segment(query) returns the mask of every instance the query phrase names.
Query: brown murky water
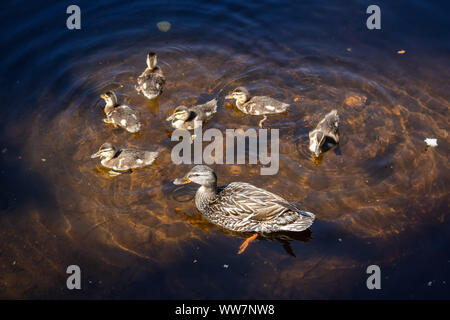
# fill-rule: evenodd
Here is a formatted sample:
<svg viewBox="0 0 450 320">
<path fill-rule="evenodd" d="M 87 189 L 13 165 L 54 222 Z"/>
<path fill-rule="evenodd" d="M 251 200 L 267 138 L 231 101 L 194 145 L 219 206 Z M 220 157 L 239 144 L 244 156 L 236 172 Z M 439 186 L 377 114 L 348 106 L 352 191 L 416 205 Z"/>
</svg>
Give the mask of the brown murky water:
<svg viewBox="0 0 450 320">
<path fill-rule="evenodd" d="M 54 44 L 60 62 L 49 63 L 44 56 L 31 64 L 48 62 L 49 74 L 41 67 L 43 81 L 28 95 L 22 95 L 37 79 L 29 80 L 27 70 L 11 78 L 13 98 L 6 103 L 19 109 L 3 119 L 2 144 L 2 205 L 0 213 L 0 297 L 9 298 L 381 298 L 448 297 L 449 240 L 448 87 L 448 56 L 437 54 L 425 59 L 425 53 L 398 55 L 396 45 L 371 48 L 369 44 L 355 40 L 339 45 L 322 45 L 309 39 L 309 48 L 302 51 L 288 40 L 289 33 L 277 41 L 272 37 L 235 46 L 230 39 L 217 44 L 210 40 L 180 40 L 180 34 L 164 36 L 153 25 L 154 43 L 138 32 L 135 39 L 121 43 L 118 36 L 99 40 L 104 46 L 76 43 L 75 49 L 82 53 L 68 58 L 71 46 Z M 214 165 L 220 182 L 245 181 L 274 192 L 317 214 L 317 220 L 308 232 L 254 241 L 243 255 L 235 254 L 245 235 L 226 232 L 208 223 L 195 208 L 192 198 L 197 186 L 174 187 L 172 179 L 184 175 L 192 166 L 171 164 L 170 152 L 175 143 L 170 141 L 170 129 L 165 119 L 176 105 L 207 101 L 214 96 L 220 100 L 218 112 L 205 128 L 257 128 L 260 118 L 243 115 L 224 100 L 224 95 L 238 85 L 246 85 L 252 93 L 270 95 L 293 104 L 288 114 L 270 116 L 264 127 L 280 129 L 280 167 L 277 176 L 260 176 L 260 165 Z M 110 178 L 90 156 L 106 140 L 118 146 L 161 151 L 154 165 L 118 177 Z M 116 91 L 120 100 L 137 107 L 144 128 L 139 135 L 131 135 L 103 124 L 101 106 L 97 101 L 100 94 L 111 89 Z M 341 119 L 341 144 L 316 160 L 312 158 L 308 149 L 308 133 L 331 108 L 337 108 Z M 134 90 L 135 80 L 145 65 L 145 54 L 149 46 L 158 52 L 160 64 L 167 78 L 167 89 L 157 101 L 148 101 Z M 369 292 L 365 287 L 366 269 L 369 264 L 379 264 L 384 272 L 382 293 Z M 66 267 L 72 264 L 80 265 L 83 275 L 83 290 L 75 293 L 65 289 Z M 427 148 L 424 138 L 438 138 L 438 148 Z M 7 60 L 13 68 L 25 58 L 18 55 Z"/>
</svg>

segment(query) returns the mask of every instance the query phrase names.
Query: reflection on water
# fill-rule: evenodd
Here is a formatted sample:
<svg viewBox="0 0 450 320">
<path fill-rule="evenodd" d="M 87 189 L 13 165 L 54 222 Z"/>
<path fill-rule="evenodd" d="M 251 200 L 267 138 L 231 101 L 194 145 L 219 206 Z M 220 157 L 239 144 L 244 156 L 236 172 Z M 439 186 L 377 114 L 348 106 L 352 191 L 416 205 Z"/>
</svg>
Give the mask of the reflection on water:
<svg viewBox="0 0 450 320">
<path fill-rule="evenodd" d="M 231 1 L 220 4 L 201 3 L 188 9 L 182 4 L 113 3 L 80 4 L 84 16 L 81 31 L 68 31 L 48 17 L 65 11 L 62 5 L 2 11 L 2 23 L 9 23 L 10 34 L 4 39 L 10 50 L 2 52 L 1 65 L 7 76 L 1 80 L 1 112 L 0 298 L 263 298 L 448 297 L 449 235 L 448 211 L 448 60 L 444 60 L 448 42 L 427 35 L 387 31 L 383 39 L 361 31 L 357 14 L 364 14 L 364 6 L 349 2 L 344 9 L 325 2 L 277 5 L 266 2 L 247 4 Z M 239 85 L 246 85 L 252 93 L 270 95 L 292 103 L 290 113 L 268 117 L 265 128 L 280 128 L 280 170 L 276 176 L 259 176 L 259 165 L 214 165 L 220 184 L 243 180 L 269 190 L 317 214 L 317 220 L 310 230 L 297 234 L 285 233 L 255 240 L 242 256 L 235 253 L 246 234 L 231 233 L 211 225 L 197 211 L 192 200 L 197 186 L 173 186 L 173 178 L 182 176 L 191 166 L 174 166 L 171 161 L 170 127 L 165 119 L 175 106 L 219 98 L 219 110 L 206 128 L 256 128 L 261 118 L 246 116 L 224 102 L 224 95 Z M 112 179 L 90 155 L 106 140 L 118 146 L 160 151 L 160 157 L 150 166 Z M 122 101 L 137 107 L 142 124 L 141 134 L 132 135 L 104 124 L 99 94 L 114 89 Z M 332 107 L 338 110 L 341 120 L 341 143 L 316 159 L 308 151 L 308 133 Z M 167 79 L 166 90 L 158 100 L 150 101 L 135 93 L 135 80 L 145 67 L 145 56 L 148 50 L 155 50 Z M 386 16 L 424 12 L 431 29 L 444 21 L 439 8 L 417 1 L 405 10 L 392 6 Z M 83 271 L 83 291 L 76 294 L 65 289 L 66 266 L 77 263 Z M 365 287 L 367 265 L 380 264 L 384 276 L 382 293 L 369 292 Z M 172 28 L 163 34 L 155 24 L 168 19 Z M 438 138 L 438 147 L 425 149 L 424 138 Z M 409 48 L 405 55 L 397 56 L 398 45 Z M 416 44 L 436 46 L 432 54 Z M 344 27 L 337 15 L 350 20 Z M 37 30 L 43 30 L 39 37 L 30 36 Z M 425 285 L 434 280 L 432 289 Z"/>
</svg>

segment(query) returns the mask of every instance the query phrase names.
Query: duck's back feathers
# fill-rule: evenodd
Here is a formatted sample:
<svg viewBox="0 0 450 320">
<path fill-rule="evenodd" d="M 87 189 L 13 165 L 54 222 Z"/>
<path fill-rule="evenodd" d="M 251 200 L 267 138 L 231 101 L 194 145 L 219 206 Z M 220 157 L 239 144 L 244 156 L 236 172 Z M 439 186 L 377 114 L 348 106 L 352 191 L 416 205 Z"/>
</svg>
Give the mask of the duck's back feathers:
<svg viewBox="0 0 450 320">
<path fill-rule="evenodd" d="M 241 107 L 242 111 L 247 114 L 256 115 L 274 114 L 281 113 L 287 111 L 289 104 L 279 101 L 271 97 L 265 96 L 257 96 L 253 97 Z"/>
<path fill-rule="evenodd" d="M 137 117 L 135 112 L 132 108 L 127 105 L 121 105 L 113 108 L 111 112 L 107 115 L 112 123 L 121 127 L 132 133 L 139 132 L 141 125 Z"/>
<path fill-rule="evenodd" d="M 147 98 L 152 99 L 162 94 L 165 83 L 165 78 L 161 70 L 157 67 L 154 69 L 148 69 L 143 72 L 137 79 L 138 85 L 137 90 L 143 93 Z"/>
<path fill-rule="evenodd" d="M 189 113 L 189 118 L 184 121 L 175 118 L 172 122 L 172 127 L 180 129 L 193 130 L 198 127 L 199 127 L 212 118 L 217 111 L 217 100 L 213 99 L 203 104 L 187 107 L 186 108 Z"/>
<path fill-rule="evenodd" d="M 340 122 L 337 110 L 332 110 L 320 121 L 315 130 L 321 131 L 326 136 L 331 138 L 335 140 L 336 143 L 340 142 L 339 141 L 339 124 Z"/>
<path fill-rule="evenodd" d="M 221 188 L 215 198 L 205 208 L 205 216 L 216 223 L 232 230 L 245 232 L 249 231 L 273 232 L 279 230 L 298 231 L 302 231 L 309 227 L 314 221 L 314 215 L 301 210 L 297 208 L 282 198 L 270 192 L 247 183 L 241 182 L 233 182 L 226 186 Z"/>
<path fill-rule="evenodd" d="M 119 171 L 126 171 L 128 170 L 146 166 L 152 164 L 157 157 L 159 152 L 144 151 L 132 149 L 120 149 L 112 159 L 102 161 L 103 165 L 108 168 Z"/>
<path fill-rule="evenodd" d="M 214 99 L 203 104 L 194 106 L 190 108 L 190 111 L 194 112 L 196 114 L 196 118 L 197 120 L 206 121 L 212 118 L 212 117 L 217 111 L 217 101 L 218 100 Z"/>
</svg>

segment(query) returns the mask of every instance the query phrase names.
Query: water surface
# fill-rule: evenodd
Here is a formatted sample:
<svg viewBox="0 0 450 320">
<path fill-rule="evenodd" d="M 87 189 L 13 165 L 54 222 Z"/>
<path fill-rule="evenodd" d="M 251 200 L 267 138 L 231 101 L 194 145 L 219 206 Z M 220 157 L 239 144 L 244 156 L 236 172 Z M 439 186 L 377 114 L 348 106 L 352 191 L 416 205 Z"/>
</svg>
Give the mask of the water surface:
<svg viewBox="0 0 450 320">
<path fill-rule="evenodd" d="M 0 298 L 305 298 L 449 298 L 450 237 L 449 208 L 448 122 L 450 73 L 448 23 L 444 2 L 412 1 L 378 2 L 382 10 L 382 30 L 370 31 L 365 27 L 367 1 L 259 1 L 255 2 L 230 0 L 219 3 L 208 1 L 81 1 L 82 30 L 72 31 L 65 28 L 67 3 L 11 1 L 1 10 L 0 157 Z M 219 110 L 206 128 L 257 128 L 260 118 L 243 115 L 223 99 L 228 92 L 239 85 L 246 85 L 252 93 L 269 95 L 293 104 L 288 114 L 272 116 L 265 122 L 266 128 L 280 128 L 280 171 L 275 176 L 260 176 L 260 165 L 214 165 L 221 185 L 233 181 L 246 181 L 274 192 L 318 215 L 309 232 L 255 241 L 242 256 L 235 254 L 245 235 L 230 233 L 209 224 L 193 206 L 194 186 L 176 187 L 171 182 L 191 169 L 189 165 L 174 166 L 171 161 L 170 127 L 164 120 L 175 106 L 218 98 Z M 90 156 L 106 140 L 119 146 L 161 151 L 153 166 L 111 179 Z M 137 107 L 144 126 L 140 135 L 134 136 L 103 124 L 99 94 L 114 89 L 121 100 Z M 308 132 L 334 107 L 341 116 L 341 142 L 339 148 L 328 151 L 316 162 L 308 151 Z M 134 91 L 135 79 L 143 71 L 147 51 L 156 51 L 167 80 L 166 90 L 157 101 L 148 101 Z M 82 267 L 83 290 L 76 292 L 66 290 L 66 267 L 74 263 Z M 375 263 L 382 269 L 382 291 L 366 290 L 366 268 Z M 344 102 L 350 97 L 366 97 L 365 105 L 351 106 Z M 163 33 L 156 27 L 159 21 L 169 21 L 172 29 Z M 437 148 L 426 148 L 424 138 L 438 138 Z"/>
</svg>

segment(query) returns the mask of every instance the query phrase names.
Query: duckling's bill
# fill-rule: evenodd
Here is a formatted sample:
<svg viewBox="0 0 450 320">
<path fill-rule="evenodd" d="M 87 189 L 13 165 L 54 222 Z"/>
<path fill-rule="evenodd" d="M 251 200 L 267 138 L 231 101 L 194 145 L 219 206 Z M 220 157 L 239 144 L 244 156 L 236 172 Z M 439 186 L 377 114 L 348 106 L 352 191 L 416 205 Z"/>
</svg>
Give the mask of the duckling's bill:
<svg viewBox="0 0 450 320">
<path fill-rule="evenodd" d="M 173 113 L 173 114 L 169 116 L 166 120 L 167 121 L 171 121 L 175 118 L 176 114 L 177 113 Z"/>
<path fill-rule="evenodd" d="M 312 142 L 309 147 L 309 149 L 317 158 L 320 154 L 320 144 L 316 141 L 315 140 L 313 141 Z"/>
<path fill-rule="evenodd" d="M 101 156 L 101 151 L 99 151 L 91 155 L 91 158 L 96 158 Z"/>
<path fill-rule="evenodd" d="M 320 155 L 321 151 L 321 147 L 325 139 L 325 137 L 322 132 L 313 131 L 311 135 L 310 133 L 310 141 L 309 150 L 313 153 L 314 153 L 317 158 Z"/>
<path fill-rule="evenodd" d="M 180 185 L 187 184 L 192 182 L 192 181 L 188 179 L 190 178 L 185 177 L 181 178 L 178 178 L 173 181 L 174 184 L 176 185 Z"/>
</svg>

